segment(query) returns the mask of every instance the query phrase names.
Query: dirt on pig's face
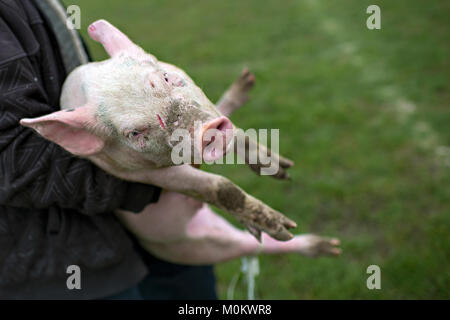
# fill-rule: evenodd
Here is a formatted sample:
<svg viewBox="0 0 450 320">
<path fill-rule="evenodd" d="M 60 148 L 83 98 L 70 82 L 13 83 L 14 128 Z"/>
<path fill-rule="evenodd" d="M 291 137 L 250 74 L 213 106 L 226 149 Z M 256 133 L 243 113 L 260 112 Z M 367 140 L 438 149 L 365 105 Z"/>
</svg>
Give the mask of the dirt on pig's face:
<svg viewBox="0 0 450 320">
<path fill-rule="evenodd" d="M 84 75 L 83 89 L 89 103 L 96 106 L 96 111 L 100 129 L 105 133 L 108 140 L 107 146 L 117 154 L 121 154 L 118 160 L 122 165 L 140 161 L 123 158 L 123 153 L 127 154 L 126 148 L 130 148 L 135 152 L 127 152 L 130 156 L 143 158 L 137 160 L 149 160 L 157 166 L 168 166 L 173 165 L 171 154 L 173 146 L 172 133 L 179 128 L 188 131 L 193 140 L 195 131 L 201 130 L 198 125 L 208 122 L 221 116 L 214 106 L 204 94 L 184 72 L 176 67 L 163 62 L 156 62 L 152 56 L 135 57 L 124 54 L 102 62 L 90 64 Z M 192 140 L 192 146 L 197 142 Z"/>
</svg>

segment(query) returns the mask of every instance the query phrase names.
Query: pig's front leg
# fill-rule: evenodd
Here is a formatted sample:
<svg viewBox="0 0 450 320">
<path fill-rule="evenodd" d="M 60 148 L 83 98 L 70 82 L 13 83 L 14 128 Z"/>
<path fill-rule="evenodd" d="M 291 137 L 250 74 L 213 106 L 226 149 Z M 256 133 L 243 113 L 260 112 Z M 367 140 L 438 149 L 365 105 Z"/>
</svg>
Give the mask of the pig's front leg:
<svg viewBox="0 0 450 320">
<path fill-rule="evenodd" d="M 264 231 L 276 239 L 281 240 L 289 240 L 294 236 L 286 229 L 296 227 L 296 223 L 287 218 L 283 215 L 245 192 L 231 181 L 224 177 L 199 170 L 188 165 L 164 168 L 148 171 L 146 179 L 150 182 L 168 190 L 179 192 L 216 206 L 234 215 L 255 237 L 260 238 L 261 231 Z"/>
<path fill-rule="evenodd" d="M 272 151 L 264 145 L 254 140 L 250 137 L 246 135 L 243 131 L 236 128 L 235 133 L 235 138 L 234 149 L 235 153 L 244 158 L 245 162 L 248 166 L 248 167 L 259 175 L 262 175 L 262 169 L 270 167 L 274 165 L 278 165 L 278 170 L 269 176 L 279 179 L 290 179 L 290 175 L 286 170 L 294 165 L 293 161 L 283 157 Z M 265 163 L 261 160 L 266 158 L 269 158 L 271 162 Z M 244 146 L 240 145 L 237 141 L 244 141 Z M 251 154 L 255 154 L 252 158 Z"/>
<path fill-rule="evenodd" d="M 219 175 L 209 173 L 196 169 L 189 165 L 184 165 L 155 169 L 150 169 L 131 171 L 120 170 L 112 166 L 110 160 L 97 156 L 90 157 L 89 159 L 108 172 L 116 176 L 126 180 L 156 185 L 164 189 L 185 194 L 207 203 L 214 205 L 234 215 L 238 220 L 242 224 L 260 240 L 261 230 L 278 240 L 290 240 L 293 236 L 287 229 L 296 227 L 296 223 L 286 217 L 257 199 L 248 194 L 236 185 L 226 178 Z"/>
<path fill-rule="evenodd" d="M 216 104 L 217 109 L 224 115 L 228 117 L 236 110 L 240 108 L 244 104 L 248 101 L 249 95 L 248 97 L 249 92 L 254 85 L 255 77 L 249 70 L 247 67 L 242 72 L 238 79 L 227 89 Z"/>
<path fill-rule="evenodd" d="M 289 175 L 286 170 L 294 165 L 293 161 L 283 157 L 278 154 L 273 152 L 265 146 L 255 141 L 247 136 L 248 137 L 239 137 L 246 140 L 243 148 L 238 148 L 237 142 L 235 145 L 235 153 L 242 157 L 250 168 L 258 174 L 261 175 L 261 169 L 270 166 L 270 164 L 263 164 L 261 160 L 263 155 L 271 158 L 272 162 L 270 163 L 279 163 L 279 169 L 272 177 L 279 179 L 289 179 Z M 221 113 L 228 117 L 229 116 L 247 102 L 249 92 L 254 85 L 255 77 L 249 70 L 248 68 L 245 68 L 238 79 L 229 87 L 216 104 L 216 106 Z M 251 163 L 250 162 L 249 152 L 256 152 L 257 154 L 256 161 Z M 243 133 L 238 131 L 238 135 Z"/>
</svg>

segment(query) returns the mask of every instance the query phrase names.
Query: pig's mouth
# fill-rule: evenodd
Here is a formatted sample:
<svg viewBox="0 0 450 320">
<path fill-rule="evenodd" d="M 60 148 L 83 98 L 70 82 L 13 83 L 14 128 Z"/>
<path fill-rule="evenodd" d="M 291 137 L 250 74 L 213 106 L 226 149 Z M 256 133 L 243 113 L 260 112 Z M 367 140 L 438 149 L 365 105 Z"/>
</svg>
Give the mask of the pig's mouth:
<svg viewBox="0 0 450 320">
<path fill-rule="evenodd" d="M 202 150 L 203 160 L 208 161 L 213 161 L 217 159 L 222 158 L 229 150 L 231 146 L 233 139 L 233 126 L 228 118 L 222 116 L 211 121 L 204 125 L 202 129 Z"/>
</svg>

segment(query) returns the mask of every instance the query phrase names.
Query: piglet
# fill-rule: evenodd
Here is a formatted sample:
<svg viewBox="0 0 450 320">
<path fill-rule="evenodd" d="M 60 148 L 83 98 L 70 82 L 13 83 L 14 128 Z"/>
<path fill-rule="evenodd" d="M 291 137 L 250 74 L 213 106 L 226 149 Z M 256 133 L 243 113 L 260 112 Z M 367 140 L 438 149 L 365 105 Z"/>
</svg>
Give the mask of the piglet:
<svg viewBox="0 0 450 320">
<path fill-rule="evenodd" d="M 88 27 L 90 38 L 101 43 L 110 56 L 108 60 L 82 65 L 70 73 L 64 84 L 60 102 L 62 110 L 35 119 L 22 119 L 20 123 L 35 130 L 44 137 L 58 144 L 75 155 L 86 158 L 111 174 L 126 180 L 156 185 L 168 190 L 184 194 L 216 206 L 233 215 L 254 235 L 260 239 L 262 230 L 277 240 L 290 240 L 293 236 L 287 229 L 296 227 L 294 222 L 244 191 L 225 177 L 201 171 L 187 163 L 177 165 L 173 160 L 172 153 L 174 146 L 172 136 L 176 130 L 183 129 L 189 133 L 193 148 L 192 157 L 199 152 L 203 161 L 213 161 L 224 156 L 229 150 L 234 138 L 233 125 L 229 119 L 223 115 L 184 71 L 170 64 L 157 60 L 155 56 L 145 52 L 120 31 L 105 20 L 98 20 Z M 287 178 L 285 170 L 294 163 L 275 154 L 275 158 L 281 165 L 275 177 Z M 257 171 L 265 165 L 257 163 L 250 166 Z M 214 134 L 207 139 L 203 137 L 212 130 Z M 248 141 L 247 146 L 255 143 Z"/>
<path fill-rule="evenodd" d="M 174 192 L 163 192 L 158 202 L 147 205 L 139 215 L 123 210 L 116 210 L 116 214 L 123 224 L 136 238 L 142 247 L 153 255 L 169 262 L 192 265 L 215 264 L 248 255 L 263 254 L 279 254 L 292 253 L 311 257 L 330 256 L 334 257 L 341 254 L 340 243 L 339 239 L 309 234 L 296 235 L 289 241 L 282 241 L 274 240 L 262 232 L 260 243 L 250 234 L 235 227 L 216 213 L 206 204 L 187 196 Z M 223 114 L 228 116 L 235 110 L 242 106 L 248 98 L 248 93 L 254 82 L 254 76 L 246 68 L 241 75 L 230 87 L 216 105 Z"/>
</svg>

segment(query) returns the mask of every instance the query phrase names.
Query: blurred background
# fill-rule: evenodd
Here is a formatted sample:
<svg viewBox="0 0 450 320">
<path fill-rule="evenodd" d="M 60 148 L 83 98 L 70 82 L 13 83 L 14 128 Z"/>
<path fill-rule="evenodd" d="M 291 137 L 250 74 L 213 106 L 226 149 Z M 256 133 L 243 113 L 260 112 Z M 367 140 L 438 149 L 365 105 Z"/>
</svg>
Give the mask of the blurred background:
<svg viewBox="0 0 450 320">
<path fill-rule="evenodd" d="M 296 166 L 290 170 L 292 182 L 282 182 L 266 177 L 258 177 L 242 165 L 204 166 L 208 170 L 225 175 L 249 192 L 296 221 L 299 226 L 295 232 L 334 236 L 341 238 L 343 251 L 342 257 L 313 259 L 294 255 L 260 256 L 261 272 L 257 280 L 257 297 L 264 299 L 391 299 L 450 298 L 450 61 L 450 2 L 417 0 L 377 1 L 353 0 L 331 1 L 308 0 L 288 1 L 235 0 L 219 1 L 200 0 L 155 1 L 147 0 L 119 1 L 64 0 L 65 5 L 76 4 L 81 8 L 82 33 L 96 61 L 108 58 L 103 48 L 87 36 L 86 27 L 101 17 L 114 24 L 145 50 L 184 69 L 213 101 L 217 100 L 230 83 L 237 78 L 245 65 L 256 75 L 256 83 L 248 103 L 230 118 L 242 128 L 280 128 L 280 153 L 294 160 Z M 218 287 L 220 298 L 226 298 L 226 290 L 233 276 L 240 268 L 240 260 L 217 265 Z M 368 290 L 366 268 L 373 263 L 381 267 L 381 290 Z M 368 30 L 366 7 L 376 3 L 381 9 L 381 30 Z M 246 289 L 242 281 L 236 288 L 235 298 L 246 298 Z"/>
</svg>

